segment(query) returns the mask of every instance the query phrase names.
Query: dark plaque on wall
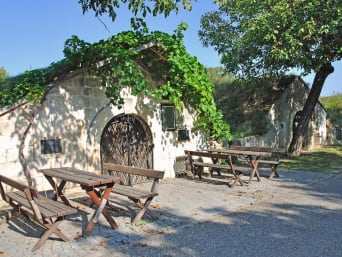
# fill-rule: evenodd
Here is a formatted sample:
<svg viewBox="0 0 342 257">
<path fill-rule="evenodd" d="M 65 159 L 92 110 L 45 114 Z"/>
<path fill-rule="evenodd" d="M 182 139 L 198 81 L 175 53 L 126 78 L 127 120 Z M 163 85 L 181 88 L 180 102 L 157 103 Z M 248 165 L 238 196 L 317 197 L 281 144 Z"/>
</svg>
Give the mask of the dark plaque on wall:
<svg viewBox="0 0 342 257">
<path fill-rule="evenodd" d="M 61 139 L 43 139 L 45 140 L 41 140 L 41 154 L 47 154 L 58 153 L 62 153 L 62 150 Z"/>
<path fill-rule="evenodd" d="M 189 140 L 190 139 L 189 134 L 189 130 L 185 129 L 179 129 L 178 132 L 178 140 L 181 141 Z"/>
</svg>

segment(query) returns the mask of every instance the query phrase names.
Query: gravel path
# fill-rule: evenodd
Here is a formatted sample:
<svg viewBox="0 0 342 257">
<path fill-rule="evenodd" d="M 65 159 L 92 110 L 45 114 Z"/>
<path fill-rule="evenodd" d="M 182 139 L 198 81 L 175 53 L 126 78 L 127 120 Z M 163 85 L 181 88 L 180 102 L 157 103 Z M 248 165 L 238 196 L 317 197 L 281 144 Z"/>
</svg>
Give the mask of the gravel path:
<svg viewBox="0 0 342 257">
<path fill-rule="evenodd" d="M 248 186 L 237 186 L 230 188 L 224 183 L 215 180 L 205 179 L 201 181 L 182 178 L 165 180 L 161 182 L 159 189 L 160 194 L 152 204 L 155 212 L 161 217 L 157 221 L 145 220 L 136 226 L 130 225 L 130 212 L 121 211 L 113 213 L 120 225 L 120 229 L 116 231 L 109 229 L 108 225 L 101 219 L 101 225 L 96 226 L 93 235 L 87 238 L 80 237 L 89 216 L 93 210 L 82 206 L 80 214 L 66 221 L 61 228 L 73 239 L 69 242 L 61 242 L 57 240 L 48 240 L 41 249 L 34 253 L 29 252 L 40 232 L 32 233 L 32 229 L 22 229 L 25 220 L 20 216 L 7 223 L 0 225 L 0 256 L 91 256 L 117 256 L 257 256 L 342 256 L 342 173 L 331 175 L 316 173 L 280 171 L 281 177 L 272 181 L 265 178 L 259 183 L 255 182 Z M 79 196 L 73 200 L 77 203 L 86 203 L 88 198 Z M 116 198 L 112 201 L 128 204 L 127 200 Z"/>
</svg>

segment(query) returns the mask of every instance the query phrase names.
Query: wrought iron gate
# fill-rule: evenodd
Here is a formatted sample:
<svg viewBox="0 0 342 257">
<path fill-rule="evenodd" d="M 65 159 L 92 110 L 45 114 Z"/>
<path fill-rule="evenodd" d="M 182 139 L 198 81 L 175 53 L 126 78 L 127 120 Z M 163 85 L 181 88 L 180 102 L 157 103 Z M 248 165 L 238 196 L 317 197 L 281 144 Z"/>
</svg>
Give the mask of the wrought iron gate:
<svg viewBox="0 0 342 257">
<path fill-rule="evenodd" d="M 153 145 L 152 134 L 147 124 L 134 115 L 127 114 L 123 114 L 113 118 L 105 127 L 101 137 L 101 159 L 102 163 L 107 162 L 143 168 L 153 168 Z M 116 174 L 126 178 L 125 184 L 142 182 L 145 180 L 141 177 L 136 176 L 130 177 L 125 177 L 124 174 Z"/>
</svg>

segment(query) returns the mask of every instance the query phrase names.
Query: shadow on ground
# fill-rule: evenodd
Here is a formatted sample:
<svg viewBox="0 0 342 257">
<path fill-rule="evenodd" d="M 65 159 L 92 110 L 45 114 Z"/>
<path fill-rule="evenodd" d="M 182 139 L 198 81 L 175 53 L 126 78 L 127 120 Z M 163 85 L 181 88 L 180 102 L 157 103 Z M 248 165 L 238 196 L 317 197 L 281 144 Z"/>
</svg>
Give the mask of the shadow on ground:
<svg viewBox="0 0 342 257">
<path fill-rule="evenodd" d="M 111 212 L 120 225 L 120 230 L 112 230 L 102 218 L 89 238 L 80 237 L 93 210 L 88 198 L 83 195 L 73 197 L 73 201 L 81 207 L 78 214 L 69 218 L 61 228 L 66 231 L 72 240 L 68 244 L 50 238 L 36 254 L 36 256 L 56 256 L 62 252 L 64 256 L 87 256 L 91 253 L 96 256 L 342 256 L 341 236 L 342 232 L 342 173 L 331 175 L 281 171 L 281 178 L 270 181 L 264 178 L 260 183 L 255 182 L 247 186 L 237 186 L 230 188 L 224 183 L 214 183 L 204 180 L 179 178 L 165 181 L 159 185 L 160 194 L 152 204 L 152 209 L 159 216 L 159 220 L 151 220 L 145 214 L 144 219 L 135 226 L 129 224 L 136 211 L 129 200 L 113 197 L 111 203 L 114 207 Z M 0 240 L 4 243 L 0 247 L 3 256 L 16 256 L 21 253 L 28 252 L 40 233 L 36 225 L 19 216 L 8 223 L 0 225 Z M 130 207 L 125 210 L 117 210 L 120 205 Z"/>
</svg>

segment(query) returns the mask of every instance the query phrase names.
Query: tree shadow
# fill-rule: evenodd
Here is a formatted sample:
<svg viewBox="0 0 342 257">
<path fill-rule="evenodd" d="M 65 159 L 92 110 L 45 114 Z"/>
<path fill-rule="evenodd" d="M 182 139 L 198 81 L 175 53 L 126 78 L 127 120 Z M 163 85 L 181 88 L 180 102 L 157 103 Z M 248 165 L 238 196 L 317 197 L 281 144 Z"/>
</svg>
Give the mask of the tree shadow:
<svg viewBox="0 0 342 257">
<path fill-rule="evenodd" d="M 81 224 L 72 220 L 67 220 L 65 224 L 74 238 L 70 244 L 48 240 L 39 252 L 43 255 L 51 250 L 56 252 L 62 248 L 65 256 L 71 256 L 77 251 L 90 254 L 95 252 L 104 256 L 250 256 L 341 256 L 342 248 L 341 240 L 342 228 L 342 193 L 341 189 L 342 181 L 342 174 L 329 175 L 288 172 L 280 172 L 281 178 L 273 181 L 263 180 L 259 183 L 255 182 L 250 186 L 229 188 L 223 185 L 201 182 L 180 178 L 165 186 L 160 185 L 160 194 L 151 205 L 159 220 L 152 220 L 145 214 L 141 223 L 134 226 L 129 223 L 130 219 L 129 213 L 110 211 L 119 222 L 120 229 L 112 230 L 107 223 L 101 221 L 96 225 L 92 235 L 86 238 L 74 236 L 80 232 L 80 226 L 86 226 L 86 219 L 82 220 Z M 80 195 L 77 201 L 84 202 Z M 131 201 L 123 202 L 119 202 L 125 204 L 131 204 Z M 17 237 L 18 246 L 22 239 Z M 6 236 L 5 234 L 0 234 L 0 239 Z M 254 197 L 259 193 L 261 198 Z M 86 213 L 87 218 L 92 211 Z M 268 192 L 268 186 L 273 188 Z M 234 205 L 234 201 L 241 203 Z M 24 236 L 31 236 L 29 232 Z M 168 190 L 163 192 L 163 187 Z M 116 202 L 120 200 L 115 197 Z"/>
<path fill-rule="evenodd" d="M 342 208 L 341 173 L 340 175 L 330 179 L 320 180 L 310 184 L 302 184 L 285 186 L 282 193 L 301 189 L 293 196 L 300 196 L 304 194 L 302 199 L 298 198 L 287 198 L 276 200 L 261 202 L 259 206 L 247 207 L 231 212 L 222 207 L 209 208 L 204 211 L 213 214 L 212 218 L 206 220 L 181 227 L 174 232 L 161 235 L 149 235 L 137 244 L 118 248 L 128 256 L 253 256 L 341 256 L 342 246 L 340 242 L 342 230 Z M 187 219 L 190 217 L 181 217 Z"/>
</svg>

